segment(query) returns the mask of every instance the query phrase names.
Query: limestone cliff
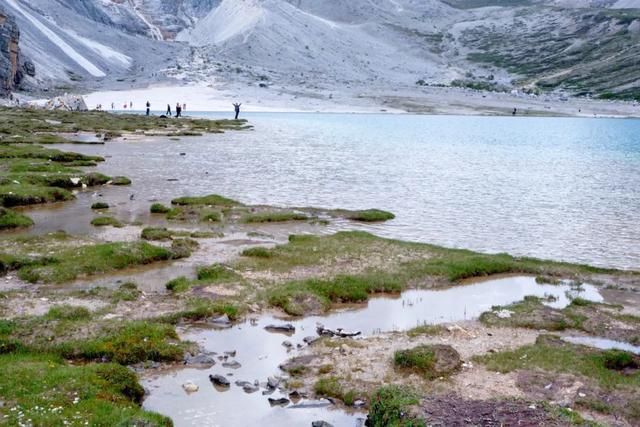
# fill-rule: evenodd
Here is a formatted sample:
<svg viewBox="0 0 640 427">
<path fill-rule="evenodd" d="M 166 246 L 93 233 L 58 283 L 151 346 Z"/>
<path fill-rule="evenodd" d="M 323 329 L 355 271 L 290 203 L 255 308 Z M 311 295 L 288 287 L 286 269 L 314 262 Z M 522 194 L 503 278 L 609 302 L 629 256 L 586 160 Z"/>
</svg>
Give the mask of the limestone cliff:
<svg viewBox="0 0 640 427">
<path fill-rule="evenodd" d="M 19 30 L 14 18 L 6 12 L 0 6 L 0 96 L 6 96 L 8 92 L 16 88 L 20 83 L 23 74 L 20 69 L 19 46 Z"/>
</svg>

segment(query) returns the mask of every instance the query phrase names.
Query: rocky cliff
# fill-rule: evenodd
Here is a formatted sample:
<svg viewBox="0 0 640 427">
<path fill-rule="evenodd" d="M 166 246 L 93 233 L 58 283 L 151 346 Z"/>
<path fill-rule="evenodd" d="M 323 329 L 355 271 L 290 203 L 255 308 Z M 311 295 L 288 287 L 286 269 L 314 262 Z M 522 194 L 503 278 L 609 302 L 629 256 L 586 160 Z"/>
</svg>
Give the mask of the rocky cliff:
<svg viewBox="0 0 640 427">
<path fill-rule="evenodd" d="M 5 96 L 19 85 L 22 78 L 22 73 L 20 69 L 19 46 L 19 30 L 14 18 L 10 15 L 0 6 L 0 96 Z"/>
</svg>

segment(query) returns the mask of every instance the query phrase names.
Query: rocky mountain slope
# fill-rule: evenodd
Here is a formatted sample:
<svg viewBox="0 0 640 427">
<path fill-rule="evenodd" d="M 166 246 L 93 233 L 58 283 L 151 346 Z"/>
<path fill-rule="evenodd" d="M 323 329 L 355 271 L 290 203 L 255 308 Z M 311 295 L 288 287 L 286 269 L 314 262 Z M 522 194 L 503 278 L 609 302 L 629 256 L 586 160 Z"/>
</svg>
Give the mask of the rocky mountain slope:
<svg viewBox="0 0 640 427">
<path fill-rule="evenodd" d="M 22 33 L 22 50 L 35 61 L 38 74 L 27 81 L 32 88 L 92 90 L 98 88 L 130 88 L 177 78 L 183 81 L 225 81 L 266 88 L 272 87 L 318 91 L 348 88 L 357 91 L 449 85 L 492 90 L 563 91 L 574 94 L 631 99 L 640 99 L 640 0 L 352 0 L 174 0 L 2 0 L 9 14 L 14 15 Z"/>
</svg>

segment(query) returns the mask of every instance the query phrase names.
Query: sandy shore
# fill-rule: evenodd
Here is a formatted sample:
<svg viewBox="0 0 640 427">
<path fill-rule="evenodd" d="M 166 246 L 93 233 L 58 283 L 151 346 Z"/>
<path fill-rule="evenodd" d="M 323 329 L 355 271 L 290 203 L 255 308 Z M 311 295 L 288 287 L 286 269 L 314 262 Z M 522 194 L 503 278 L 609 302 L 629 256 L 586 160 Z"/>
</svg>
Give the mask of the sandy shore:
<svg viewBox="0 0 640 427">
<path fill-rule="evenodd" d="M 640 117 L 640 104 L 631 102 L 597 100 L 556 95 L 528 95 L 520 93 L 507 93 L 485 92 L 460 88 L 438 87 L 407 87 L 390 90 L 377 90 L 357 88 L 334 90 L 315 88 L 270 87 L 266 88 L 236 84 L 202 83 L 183 85 L 161 85 L 115 91 L 102 91 L 90 93 L 85 96 L 89 109 L 101 104 L 104 109 L 110 110 L 113 103 L 114 110 L 123 110 L 123 104 L 133 102 L 133 110 L 142 110 L 149 100 L 155 113 L 164 113 L 169 103 L 173 111 L 177 102 L 187 105 L 187 111 L 232 111 L 232 102 L 242 102 L 244 112 L 313 112 L 336 113 L 404 113 L 470 115 L 511 115 L 515 107 L 518 115 L 594 117 Z"/>
</svg>

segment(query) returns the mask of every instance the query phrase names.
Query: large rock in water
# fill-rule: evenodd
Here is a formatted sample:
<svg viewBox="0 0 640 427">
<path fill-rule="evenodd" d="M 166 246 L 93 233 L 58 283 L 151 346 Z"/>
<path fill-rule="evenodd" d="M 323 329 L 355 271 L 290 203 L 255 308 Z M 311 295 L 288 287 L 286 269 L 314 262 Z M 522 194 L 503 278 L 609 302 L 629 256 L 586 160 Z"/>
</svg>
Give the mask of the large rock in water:
<svg viewBox="0 0 640 427">
<path fill-rule="evenodd" d="M 0 97 L 5 97 L 20 84 L 23 74 L 20 67 L 19 38 L 19 30 L 14 17 L 8 14 L 0 3 Z"/>
<path fill-rule="evenodd" d="M 46 102 L 44 108 L 50 110 L 82 111 L 87 111 L 88 109 L 83 97 L 78 95 L 74 95 L 64 94 L 63 96 L 59 96 L 51 99 Z"/>
</svg>

